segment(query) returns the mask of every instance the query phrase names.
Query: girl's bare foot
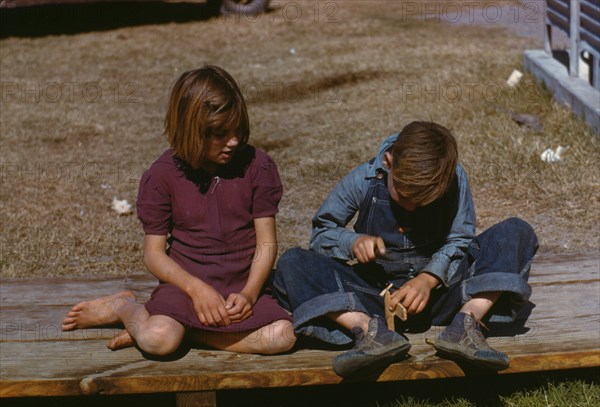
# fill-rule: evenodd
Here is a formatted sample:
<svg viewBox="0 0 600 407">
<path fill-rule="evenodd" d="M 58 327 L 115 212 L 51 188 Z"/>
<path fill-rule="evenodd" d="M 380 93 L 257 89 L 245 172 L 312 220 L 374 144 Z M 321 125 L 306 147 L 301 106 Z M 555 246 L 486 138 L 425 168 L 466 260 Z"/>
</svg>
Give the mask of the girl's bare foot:
<svg viewBox="0 0 600 407">
<path fill-rule="evenodd" d="M 108 342 L 107 347 L 113 351 L 130 347 L 135 345 L 135 341 L 126 329 L 122 330 L 114 337 Z"/>
<path fill-rule="evenodd" d="M 118 293 L 108 296 L 89 301 L 85 301 L 73 306 L 62 323 L 62 330 L 66 331 L 71 330 L 88 328 L 98 326 L 114 324 L 119 322 L 116 312 L 116 307 L 123 303 L 123 301 L 130 301 L 135 302 L 137 297 L 130 291 L 123 291 Z"/>
</svg>

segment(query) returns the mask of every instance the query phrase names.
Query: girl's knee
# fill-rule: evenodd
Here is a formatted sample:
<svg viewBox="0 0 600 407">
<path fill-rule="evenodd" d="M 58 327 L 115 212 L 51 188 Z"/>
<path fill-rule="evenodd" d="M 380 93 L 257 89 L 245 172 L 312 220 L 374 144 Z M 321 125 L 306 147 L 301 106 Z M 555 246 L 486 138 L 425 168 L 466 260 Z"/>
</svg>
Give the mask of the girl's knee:
<svg viewBox="0 0 600 407">
<path fill-rule="evenodd" d="M 293 329 L 292 323 L 286 320 L 280 320 L 262 328 L 256 332 L 256 335 L 251 335 L 255 340 L 255 352 L 258 353 L 271 355 L 286 352 L 292 349 L 296 341 L 296 336 Z"/>
<path fill-rule="evenodd" d="M 292 349 L 296 342 L 296 336 L 291 321 L 282 320 L 274 323 L 273 326 L 273 341 L 272 352 L 273 354 L 286 352 Z"/>
<path fill-rule="evenodd" d="M 170 324 L 162 323 L 150 323 L 140 331 L 137 338 L 137 343 L 141 349 L 150 354 L 158 356 L 164 356 L 173 353 L 181 344 L 183 337 L 183 332 L 177 332 L 180 330 L 174 330 Z"/>
</svg>

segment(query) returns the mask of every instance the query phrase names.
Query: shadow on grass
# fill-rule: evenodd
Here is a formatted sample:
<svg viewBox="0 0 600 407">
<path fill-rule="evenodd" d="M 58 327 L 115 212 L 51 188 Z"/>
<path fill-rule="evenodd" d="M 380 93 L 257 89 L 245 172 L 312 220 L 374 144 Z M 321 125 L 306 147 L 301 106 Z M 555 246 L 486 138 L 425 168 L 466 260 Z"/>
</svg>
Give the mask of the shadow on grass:
<svg viewBox="0 0 600 407">
<path fill-rule="evenodd" d="M 178 23 L 209 19 L 219 15 L 219 1 L 213 1 L 201 4 L 195 3 L 165 3 L 152 1 L 146 2 L 122 2 L 110 2 L 75 4 L 56 4 L 0 9 L 0 38 L 15 37 L 37 37 L 49 35 L 74 34 L 96 31 L 102 31 L 149 24 L 164 24 L 174 22 Z"/>
</svg>

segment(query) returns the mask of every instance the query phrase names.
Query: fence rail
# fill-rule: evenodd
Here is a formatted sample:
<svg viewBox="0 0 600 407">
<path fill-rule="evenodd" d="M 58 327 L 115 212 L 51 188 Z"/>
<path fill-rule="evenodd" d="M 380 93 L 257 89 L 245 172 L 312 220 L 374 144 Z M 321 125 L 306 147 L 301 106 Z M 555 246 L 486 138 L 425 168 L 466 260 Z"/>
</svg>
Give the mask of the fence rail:
<svg viewBox="0 0 600 407">
<path fill-rule="evenodd" d="M 587 53 L 589 57 L 590 75 L 592 86 L 600 91 L 600 0 L 545 0 L 545 51 L 552 54 L 552 26 L 565 32 L 569 37 L 569 72 L 571 76 L 577 76 L 579 68 L 579 58 L 582 53 Z"/>
</svg>

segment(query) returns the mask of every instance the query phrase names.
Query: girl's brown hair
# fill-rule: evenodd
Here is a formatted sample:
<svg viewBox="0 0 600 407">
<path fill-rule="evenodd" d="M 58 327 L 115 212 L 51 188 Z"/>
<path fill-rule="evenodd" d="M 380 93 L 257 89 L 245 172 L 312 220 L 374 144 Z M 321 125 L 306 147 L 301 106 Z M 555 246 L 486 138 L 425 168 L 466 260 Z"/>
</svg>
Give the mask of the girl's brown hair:
<svg viewBox="0 0 600 407">
<path fill-rule="evenodd" d="M 207 65 L 198 69 L 184 72 L 175 83 L 172 90 L 165 120 L 165 133 L 175 155 L 186 162 L 193 168 L 200 168 L 206 147 L 206 139 L 211 136 L 219 136 L 225 134 L 229 131 L 235 131 L 239 139 L 238 149 L 242 147 L 248 142 L 250 130 L 246 105 L 241 92 L 233 77 L 224 70 L 216 66 Z"/>
<path fill-rule="evenodd" d="M 458 159 L 458 154 L 456 141 L 448 129 L 436 123 L 415 121 L 404 127 L 392 147 L 392 174 L 394 185 L 402 196 L 421 206 L 429 204 L 442 196 L 448 189 L 455 175 L 455 170 Z"/>
</svg>

